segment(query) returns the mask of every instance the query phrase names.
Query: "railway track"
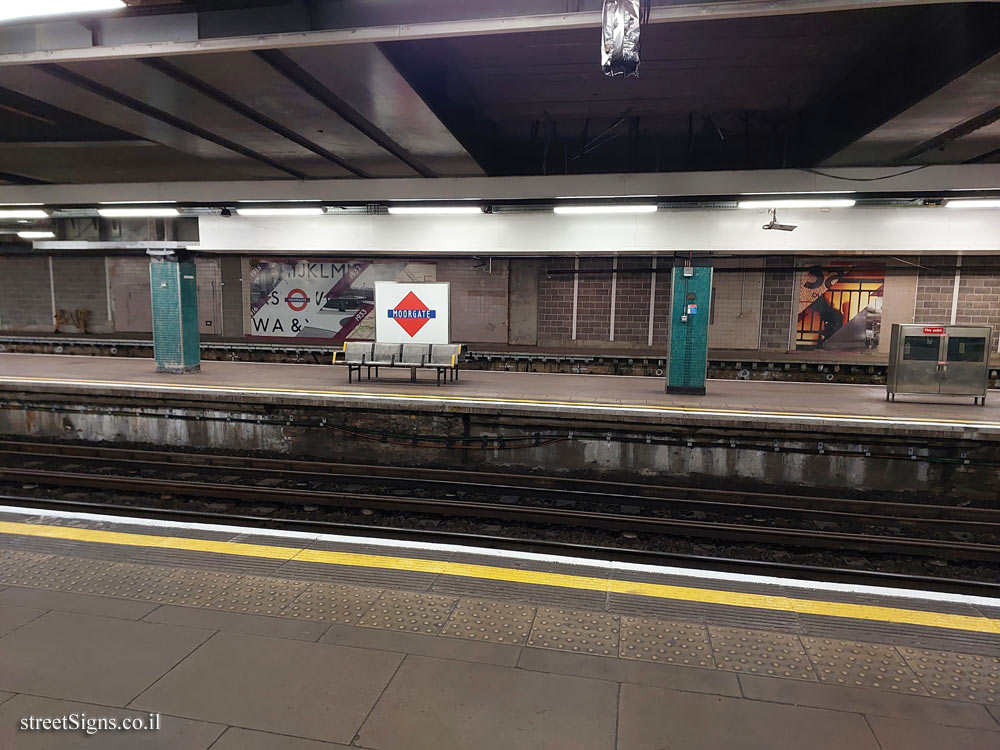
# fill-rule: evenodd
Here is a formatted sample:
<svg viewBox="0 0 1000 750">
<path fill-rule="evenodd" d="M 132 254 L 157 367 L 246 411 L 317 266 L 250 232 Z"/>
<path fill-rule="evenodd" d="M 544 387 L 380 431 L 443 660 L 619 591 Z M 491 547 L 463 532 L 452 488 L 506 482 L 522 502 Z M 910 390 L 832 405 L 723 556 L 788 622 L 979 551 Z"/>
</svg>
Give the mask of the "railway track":
<svg viewBox="0 0 1000 750">
<path fill-rule="evenodd" d="M 1000 562 L 1000 512 L 996 509 L 737 491 L 494 473 L 358 465 L 296 460 L 0 440 L 0 480 L 67 489 L 215 501 L 282 506 L 351 509 L 447 519 L 471 519 L 552 528 L 589 529 L 638 536 L 681 537 L 723 542 L 991 563 Z"/>
</svg>

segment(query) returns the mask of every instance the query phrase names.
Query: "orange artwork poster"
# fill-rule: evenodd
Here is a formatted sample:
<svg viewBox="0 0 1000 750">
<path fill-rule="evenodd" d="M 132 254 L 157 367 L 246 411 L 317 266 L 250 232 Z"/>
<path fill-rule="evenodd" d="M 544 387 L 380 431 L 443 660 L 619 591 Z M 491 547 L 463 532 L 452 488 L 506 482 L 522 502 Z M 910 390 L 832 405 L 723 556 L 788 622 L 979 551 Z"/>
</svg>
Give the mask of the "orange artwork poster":
<svg viewBox="0 0 1000 750">
<path fill-rule="evenodd" d="M 880 336 L 882 305 L 885 277 L 885 266 L 811 265 L 802 269 L 800 281 L 795 350 L 835 349 L 845 351 L 877 350 Z"/>
</svg>

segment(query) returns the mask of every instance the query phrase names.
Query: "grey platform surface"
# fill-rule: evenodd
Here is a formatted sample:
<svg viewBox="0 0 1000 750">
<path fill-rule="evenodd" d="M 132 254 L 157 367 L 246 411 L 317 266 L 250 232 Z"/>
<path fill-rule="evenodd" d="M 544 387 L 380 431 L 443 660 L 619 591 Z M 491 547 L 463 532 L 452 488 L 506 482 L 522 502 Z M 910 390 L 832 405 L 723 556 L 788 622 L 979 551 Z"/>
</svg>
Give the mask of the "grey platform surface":
<svg viewBox="0 0 1000 750">
<path fill-rule="evenodd" d="M 405 587 L 405 570 L 375 588 L 341 581 L 300 578 L 288 567 L 262 575 L 219 571 L 186 554 L 169 562 L 139 562 L 141 549 L 91 543 L 94 556 L 80 557 L 83 542 L 43 553 L 28 548 L 33 536 L 0 535 L 0 749 L 112 748 L 311 750 L 347 746 L 377 750 L 558 749 L 653 750 L 849 748 L 853 750 L 996 749 L 1000 742 L 1000 647 L 983 640 L 978 653 L 956 638 L 945 651 L 932 651 L 929 627 L 921 647 L 907 646 L 913 633 L 897 639 L 890 628 L 877 637 L 816 636 L 795 627 L 751 628 L 735 607 L 726 622 L 694 608 L 664 620 L 654 615 L 628 615 L 608 601 L 602 610 L 536 603 L 511 589 L 501 597 L 484 586 L 477 596 L 443 593 L 428 580 Z M 20 730 L 21 719 L 83 713 L 92 718 L 146 717 L 151 712 L 162 714 L 159 731 L 84 733 Z M 135 553 L 124 562 L 96 553 L 101 549 Z"/>
<path fill-rule="evenodd" d="M 764 425 L 788 429 L 885 433 L 957 435 L 970 439 L 1000 439 L 1000 393 L 988 397 L 986 406 L 974 406 L 971 397 L 902 395 L 893 403 L 885 402 L 885 387 L 839 384 L 717 380 L 708 383 L 706 396 L 665 394 L 663 378 L 463 371 L 460 380 L 438 388 L 426 374 L 416 383 L 409 383 L 409 369 L 383 370 L 381 378 L 347 383 L 346 368 L 318 365 L 205 361 L 200 373 L 182 375 L 156 374 L 151 360 L 145 359 L 0 353 L 0 387 L 10 390 L 158 398 L 182 398 L 186 401 L 266 403 L 375 407 L 389 410 L 495 412 L 520 415 L 599 418 L 611 422 L 689 423 L 719 426 Z"/>
</svg>

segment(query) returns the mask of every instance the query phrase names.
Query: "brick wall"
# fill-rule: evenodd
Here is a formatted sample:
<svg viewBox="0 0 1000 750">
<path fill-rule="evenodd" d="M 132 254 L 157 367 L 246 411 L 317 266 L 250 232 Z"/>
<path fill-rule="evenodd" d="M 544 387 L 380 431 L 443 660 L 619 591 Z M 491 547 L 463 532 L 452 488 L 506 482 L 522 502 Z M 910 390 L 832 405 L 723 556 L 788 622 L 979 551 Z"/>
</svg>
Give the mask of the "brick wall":
<svg viewBox="0 0 1000 750">
<path fill-rule="evenodd" d="M 572 320 L 573 288 L 573 275 L 568 273 L 553 275 L 548 272 L 558 270 L 572 270 L 575 262 L 570 258 L 547 258 L 542 261 L 540 270 L 538 300 L 538 341 L 540 345 L 564 345 L 570 341 Z"/>
<path fill-rule="evenodd" d="M 506 343 L 508 328 L 508 262 L 504 259 L 498 259 L 478 261 L 474 259 L 463 259 L 451 261 L 438 261 L 437 266 L 437 281 L 451 283 L 451 336 L 454 341 L 460 343 Z"/>
<path fill-rule="evenodd" d="M 0 330 L 11 331 L 40 331 L 51 332 L 54 328 L 51 305 L 48 259 L 44 256 L 2 256 L 0 260 L 0 277 L 3 281 L 0 297 Z"/>
<path fill-rule="evenodd" d="M 947 257 L 924 257 L 917 260 L 922 266 L 919 270 L 913 323 L 949 324 L 953 300 L 955 259 Z M 940 267 L 944 270 L 927 270 Z"/>
<path fill-rule="evenodd" d="M 611 280 L 612 260 L 601 258 L 580 258 L 580 271 L 592 270 L 598 273 L 580 273 L 579 280 L 577 320 L 577 341 L 593 343 L 601 342 L 608 346 L 633 344 L 638 348 L 646 348 L 648 339 L 650 282 L 652 258 L 648 257 L 619 258 L 619 272 L 616 285 L 615 342 L 610 341 Z M 571 345 L 574 275 L 570 273 L 548 274 L 554 270 L 571 271 L 574 267 L 574 259 L 560 258 L 542 260 L 539 282 L 538 340 L 540 345 Z M 665 346 L 669 327 L 670 277 L 670 259 L 659 259 L 654 306 L 654 347 Z"/>
<path fill-rule="evenodd" d="M 52 261 L 56 308 L 72 314 L 77 310 L 87 310 L 90 314 L 87 330 L 93 333 L 105 333 L 113 330 L 112 322 L 108 318 L 108 308 L 105 269 L 105 261 L 103 257 L 54 257 Z M 71 323 L 61 323 L 60 332 L 83 332 Z"/>
<path fill-rule="evenodd" d="M 669 337 L 672 267 L 672 260 L 668 258 L 662 258 L 657 260 L 656 291 L 654 305 L 654 348 L 665 348 Z"/>
<path fill-rule="evenodd" d="M 797 283 L 797 276 L 793 269 L 794 260 L 787 258 L 768 258 L 765 262 L 763 281 L 760 348 L 764 350 L 787 351 L 789 347 L 793 298 L 793 290 Z"/>
<path fill-rule="evenodd" d="M 1000 329 L 1000 272 L 988 268 L 996 269 L 998 259 L 986 257 L 968 257 L 963 259 L 959 287 L 959 296 L 956 324 L 985 325 L 993 325 L 991 352 L 997 352 Z"/>
<path fill-rule="evenodd" d="M 581 258 L 578 292 L 577 325 L 577 339 L 584 341 L 610 341 L 611 278 L 612 260 L 608 258 Z"/>
<path fill-rule="evenodd" d="M 651 281 L 650 266 L 651 258 L 620 258 L 618 265 L 619 271 L 617 281 L 615 319 L 615 342 L 633 342 L 644 347 L 648 344 L 649 317 L 649 300 Z"/>
</svg>

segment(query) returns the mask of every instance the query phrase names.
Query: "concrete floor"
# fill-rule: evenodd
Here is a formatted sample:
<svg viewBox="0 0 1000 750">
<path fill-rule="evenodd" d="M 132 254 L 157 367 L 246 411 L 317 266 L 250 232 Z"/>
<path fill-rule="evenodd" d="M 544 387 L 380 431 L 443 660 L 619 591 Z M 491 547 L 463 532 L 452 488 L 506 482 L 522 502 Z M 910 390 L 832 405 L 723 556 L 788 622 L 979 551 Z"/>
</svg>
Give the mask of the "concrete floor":
<svg viewBox="0 0 1000 750">
<path fill-rule="evenodd" d="M 795 619 L 790 613 L 668 602 L 673 621 L 614 613 L 658 611 L 649 597 L 594 597 L 588 592 L 525 585 L 493 589 L 483 580 L 375 569 L 166 549 L 151 535 L 148 547 L 81 540 L 19 535 L 8 525 L 0 536 L 0 746 L 5 750 L 153 750 L 316 750 L 346 746 L 376 750 L 662 750 L 941 750 L 994 750 L 1000 746 L 1000 649 L 988 637 L 974 642 L 966 632 L 872 623 L 850 633 L 851 643 L 834 634 L 846 621 L 836 618 Z M 18 724 L 27 717 L 60 717 L 73 712 L 116 718 L 162 713 L 159 731 L 102 733 L 21 731 Z M 66 521 L 60 524 L 79 531 L 172 535 L 219 544 L 284 544 L 280 539 L 202 531 L 184 533 L 101 521 Z M 590 568 L 493 558 L 493 564 L 589 576 Z M 654 662 L 626 644 L 653 645 L 653 653 L 694 655 L 689 663 Z M 490 640 L 476 633 L 479 615 L 509 630 Z M 568 610 L 544 606 L 561 595 L 573 608 L 574 625 L 552 623 Z M 394 550 L 415 557 L 469 561 L 473 555 Z M 965 607 L 912 600 L 902 606 L 964 612 Z M 929 650 L 943 637 L 949 649 L 972 651 L 966 655 L 902 647 L 916 642 Z M 310 548 L 377 550 L 359 545 L 315 541 Z M 448 596 L 446 584 L 495 599 Z M 53 520 L 7 515 L 3 518 L 50 525 Z M 345 584 L 365 574 L 365 587 Z M 865 602 L 901 604 L 867 595 Z M 951 677 L 939 680 L 942 659 Z M 749 622 L 759 629 L 722 626 Z"/>
</svg>

